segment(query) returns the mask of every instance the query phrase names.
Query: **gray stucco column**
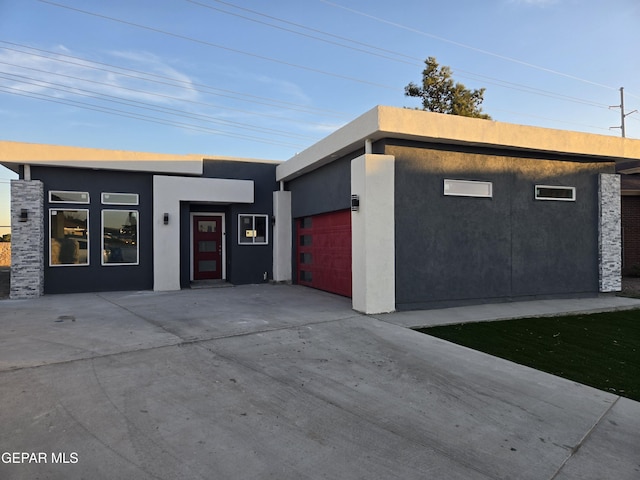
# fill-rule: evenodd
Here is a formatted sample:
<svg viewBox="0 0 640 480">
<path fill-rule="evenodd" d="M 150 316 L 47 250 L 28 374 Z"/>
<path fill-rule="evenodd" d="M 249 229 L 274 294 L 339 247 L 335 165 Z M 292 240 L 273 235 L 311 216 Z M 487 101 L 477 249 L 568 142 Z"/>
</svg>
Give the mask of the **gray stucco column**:
<svg viewBox="0 0 640 480">
<path fill-rule="evenodd" d="M 43 182 L 36 180 L 11 180 L 11 229 L 12 239 L 10 299 L 21 299 L 37 297 L 43 295 L 44 289 L 44 193 Z M 26 211 L 26 219 L 21 215 Z"/>
<path fill-rule="evenodd" d="M 620 179 L 618 174 L 599 174 L 599 291 L 604 293 L 620 291 L 622 287 L 621 214 Z"/>
</svg>

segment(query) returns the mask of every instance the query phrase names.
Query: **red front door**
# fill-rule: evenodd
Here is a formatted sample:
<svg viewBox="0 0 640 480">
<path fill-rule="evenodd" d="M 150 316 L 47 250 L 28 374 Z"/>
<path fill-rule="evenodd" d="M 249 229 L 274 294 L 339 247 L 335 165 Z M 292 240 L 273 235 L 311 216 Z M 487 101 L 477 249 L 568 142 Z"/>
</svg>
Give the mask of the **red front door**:
<svg viewBox="0 0 640 480">
<path fill-rule="evenodd" d="M 211 216 L 193 216 L 193 266 L 194 280 L 215 279 L 222 279 L 222 216 Z"/>
</svg>

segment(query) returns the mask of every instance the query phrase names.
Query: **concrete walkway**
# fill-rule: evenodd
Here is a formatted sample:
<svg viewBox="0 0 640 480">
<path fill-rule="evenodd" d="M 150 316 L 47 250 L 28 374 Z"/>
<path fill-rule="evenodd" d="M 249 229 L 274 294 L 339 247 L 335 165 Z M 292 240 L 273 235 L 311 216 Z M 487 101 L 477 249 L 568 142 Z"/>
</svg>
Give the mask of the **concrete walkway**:
<svg viewBox="0 0 640 480">
<path fill-rule="evenodd" d="M 363 317 L 351 310 L 349 300 L 302 287 L 262 285 L 163 293 L 144 292 L 48 296 L 32 301 L 4 300 L 0 304 L 0 478 L 185 479 L 635 479 L 640 478 L 640 404 L 412 331 L 402 325 L 424 325 L 461 319 L 477 321 L 503 315 L 526 316 L 563 311 L 568 306 L 545 301 Z M 589 309 L 640 307 L 640 302 L 610 297 L 587 303 L 583 299 L 570 308 Z M 14 463 L 24 453 L 34 454 L 23 463 Z"/>
</svg>

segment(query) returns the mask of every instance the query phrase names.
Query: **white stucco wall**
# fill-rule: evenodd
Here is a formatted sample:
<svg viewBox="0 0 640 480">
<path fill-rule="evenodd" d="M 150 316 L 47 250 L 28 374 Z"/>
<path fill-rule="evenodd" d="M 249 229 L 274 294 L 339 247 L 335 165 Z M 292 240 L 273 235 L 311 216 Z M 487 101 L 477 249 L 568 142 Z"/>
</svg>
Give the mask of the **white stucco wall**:
<svg viewBox="0 0 640 480">
<path fill-rule="evenodd" d="M 287 191 L 275 191 L 273 194 L 273 206 L 275 221 L 273 228 L 274 247 L 273 250 L 273 277 L 274 281 L 283 282 L 291 282 L 292 278 L 292 222 L 291 199 L 291 192 Z"/>
<path fill-rule="evenodd" d="M 154 285 L 154 290 L 159 291 L 180 290 L 180 201 L 220 204 L 241 203 L 254 203 L 254 182 L 249 180 L 240 180 L 162 176 L 154 176 L 153 183 L 153 204 Z M 169 221 L 166 226 L 163 221 L 165 212 L 169 215 Z"/>
<path fill-rule="evenodd" d="M 359 196 L 359 211 L 352 211 L 352 305 L 355 310 L 369 314 L 390 312 L 395 310 L 395 239 L 394 170 L 395 156 L 366 154 L 351 161 L 351 193 Z"/>
</svg>

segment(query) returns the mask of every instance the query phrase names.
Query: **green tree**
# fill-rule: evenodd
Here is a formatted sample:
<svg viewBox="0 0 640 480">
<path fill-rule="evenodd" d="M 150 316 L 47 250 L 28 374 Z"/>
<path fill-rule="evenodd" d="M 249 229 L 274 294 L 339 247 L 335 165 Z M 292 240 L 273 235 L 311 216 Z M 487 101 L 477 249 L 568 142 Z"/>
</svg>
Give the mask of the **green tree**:
<svg viewBox="0 0 640 480">
<path fill-rule="evenodd" d="M 439 66 L 435 57 L 428 57 L 425 61 L 425 68 L 422 73 L 423 77 L 421 86 L 417 85 L 412 82 L 405 86 L 405 96 L 421 98 L 423 109 L 427 111 L 485 119 L 492 119 L 489 115 L 482 112 L 481 105 L 484 99 L 485 88 L 474 90 L 467 89 L 464 85 L 453 80 L 451 69 L 447 66 Z"/>
</svg>

